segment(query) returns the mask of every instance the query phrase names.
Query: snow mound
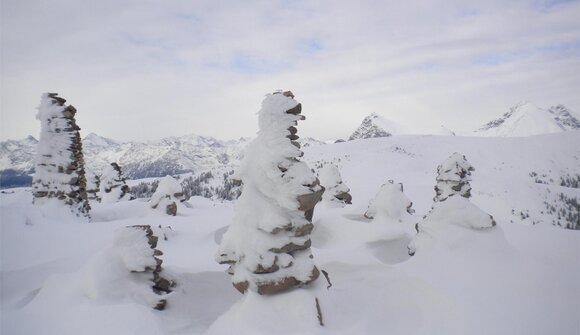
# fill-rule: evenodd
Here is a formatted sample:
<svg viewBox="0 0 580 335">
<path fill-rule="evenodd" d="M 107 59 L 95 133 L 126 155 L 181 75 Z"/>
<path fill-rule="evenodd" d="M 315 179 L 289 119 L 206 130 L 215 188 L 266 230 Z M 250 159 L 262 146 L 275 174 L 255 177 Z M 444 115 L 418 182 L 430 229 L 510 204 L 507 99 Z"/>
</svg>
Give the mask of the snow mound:
<svg viewBox="0 0 580 335">
<path fill-rule="evenodd" d="M 481 231 L 495 226 L 496 224 L 492 217 L 473 204 L 466 198 L 459 196 L 452 196 L 444 201 L 436 202 L 431 211 L 416 227 L 418 233 L 408 246 L 409 254 L 413 255 L 420 249 L 430 246 L 433 242 L 442 243 L 452 249 L 462 245 L 475 238 L 473 234 L 477 235 L 477 231 Z M 462 229 L 455 228 L 460 226 Z"/>
<path fill-rule="evenodd" d="M 403 192 L 403 183 L 398 183 L 396 184 L 392 181 L 389 182 L 381 186 L 378 192 L 371 201 L 367 210 L 364 215 L 366 218 L 373 219 L 377 221 L 400 222 L 408 215 L 414 213 L 412 209 L 412 203 Z"/>
<path fill-rule="evenodd" d="M 318 172 L 318 177 L 322 186 L 326 188 L 322 198 L 325 203 L 338 206 L 343 207 L 347 204 L 351 204 L 352 198 L 348 192 L 350 191 L 349 187 L 344 184 L 341 177 L 340 172 L 336 166 L 332 164 L 325 164 Z"/>
<path fill-rule="evenodd" d="M 156 209 L 165 210 L 167 213 L 175 216 L 181 204 L 184 195 L 182 186 L 180 182 L 171 176 L 167 176 L 160 179 L 159 183 L 155 192 L 151 197 L 149 203 L 151 208 Z"/>
</svg>

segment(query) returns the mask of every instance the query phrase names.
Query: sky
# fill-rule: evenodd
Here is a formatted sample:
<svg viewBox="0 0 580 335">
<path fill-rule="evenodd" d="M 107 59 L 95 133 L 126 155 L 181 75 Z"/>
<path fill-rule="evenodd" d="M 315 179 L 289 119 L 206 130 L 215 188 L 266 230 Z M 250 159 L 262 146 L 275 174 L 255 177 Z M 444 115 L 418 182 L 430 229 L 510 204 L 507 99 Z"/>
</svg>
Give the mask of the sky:
<svg viewBox="0 0 580 335">
<path fill-rule="evenodd" d="M 456 131 L 472 130 L 503 114 L 520 101 L 529 101 L 544 109 L 560 103 L 580 113 L 580 1 L 524 0 L 336 1 L 262 1 L 34 0 L 0 0 L 0 139 L 17 139 L 40 134 L 40 123 L 35 117 L 42 92 L 56 92 L 77 108 L 77 120 L 83 137 L 91 132 L 118 140 L 155 140 L 163 137 L 195 134 L 225 139 L 254 136 L 257 131 L 257 113 L 265 94 L 281 89 L 293 91 L 307 118 L 299 124 L 299 135 L 328 140 L 347 137 L 369 113 L 376 113 L 396 122 L 421 128 L 435 128 L 441 125 Z"/>
</svg>

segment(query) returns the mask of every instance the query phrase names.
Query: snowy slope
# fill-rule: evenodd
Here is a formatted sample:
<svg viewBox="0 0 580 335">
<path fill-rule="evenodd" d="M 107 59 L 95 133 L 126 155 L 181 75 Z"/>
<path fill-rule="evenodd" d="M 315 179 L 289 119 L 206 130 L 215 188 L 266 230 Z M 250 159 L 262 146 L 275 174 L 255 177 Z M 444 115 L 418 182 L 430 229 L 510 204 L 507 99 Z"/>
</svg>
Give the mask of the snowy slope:
<svg viewBox="0 0 580 335">
<path fill-rule="evenodd" d="M 344 208 L 317 206 L 313 221 L 312 248 L 316 265 L 328 272 L 332 287 L 322 277 L 309 287 L 274 296 L 240 295 L 232 286 L 223 266 L 213 260 L 221 238 L 234 213 L 232 204 L 192 197 L 190 207 L 174 218 L 150 209 L 145 199 L 113 204 L 91 203 L 93 223 L 81 224 L 57 209 L 32 206 L 29 188 L 11 189 L 0 193 L 1 255 L 1 334 L 393 334 L 510 334 L 579 334 L 580 288 L 580 231 L 562 229 L 551 224 L 558 217 L 547 212 L 545 202 L 560 206 L 557 193 L 580 199 L 580 189 L 560 185 L 560 177 L 580 175 L 579 130 L 564 133 L 520 138 L 401 136 L 306 147 L 305 158 L 311 167 L 332 162 L 340 168 L 343 181 L 351 190 L 353 204 Z M 414 234 L 414 226 L 431 208 L 437 165 L 455 151 L 461 152 L 475 168 L 472 174 L 472 202 L 495 218 L 497 226 L 486 232 L 472 232 L 459 227 L 449 231 L 456 239 L 452 242 L 434 239 L 432 247 L 423 249 L 411 258 L 407 253 L 407 245 Z M 111 249 L 116 229 L 132 224 L 150 224 L 161 238 L 157 248 L 163 251 L 164 273 L 178 282 L 165 311 L 154 311 L 132 287 L 128 274 L 116 268 Z M 390 179 L 403 183 L 406 196 L 413 202 L 417 213 L 407 215 L 402 223 L 366 220 L 362 215 L 381 185 Z M 318 296 L 325 326 L 320 327 L 311 294 Z"/>
<path fill-rule="evenodd" d="M 562 105 L 555 106 L 547 110 L 540 108 L 529 102 L 522 102 L 512 107 L 502 117 L 489 122 L 474 132 L 475 135 L 480 136 L 519 137 L 536 135 L 553 133 L 571 130 L 580 129 L 580 117 L 575 114 Z"/>
</svg>

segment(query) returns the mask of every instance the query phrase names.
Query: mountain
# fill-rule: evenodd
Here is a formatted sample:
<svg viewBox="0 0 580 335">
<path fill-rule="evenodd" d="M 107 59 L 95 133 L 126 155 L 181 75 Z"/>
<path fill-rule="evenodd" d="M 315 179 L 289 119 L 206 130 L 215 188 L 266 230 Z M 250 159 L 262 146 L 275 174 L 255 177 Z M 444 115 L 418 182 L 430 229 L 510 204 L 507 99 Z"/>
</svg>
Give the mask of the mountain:
<svg viewBox="0 0 580 335">
<path fill-rule="evenodd" d="M 402 132 L 402 127 L 396 123 L 385 118 L 375 113 L 372 113 L 363 119 L 361 124 L 351 135 L 348 140 L 363 139 L 381 137 L 388 137 Z"/>
<path fill-rule="evenodd" d="M 33 136 L 28 136 L 27 138 L 20 140 L 8 140 L 0 143 L 0 187 L 12 187 L 25 185 L 29 185 L 33 180 L 29 173 L 33 172 L 36 148 L 38 141 Z"/>
<path fill-rule="evenodd" d="M 209 137 L 205 137 L 191 134 L 179 137 L 169 137 L 154 141 L 142 142 L 119 142 L 91 134 L 83 139 L 83 149 L 87 168 L 98 174 L 109 162 L 117 162 L 121 165 L 126 176 L 132 179 L 163 176 L 204 170 L 208 170 L 214 167 L 235 164 L 242 156 L 242 150 L 249 140 L 244 138 L 231 141 L 222 141 Z"/>
<path fill-rule="evenodd" d="M 219 167 L 235 166 L 242 157 L 243 149 L 250 139 L 244 138 L 237 140 L 223 141 L 212 138 L 192 134 L 179 137 L 169 137 L 154 141 L 142 142 L 131 141 L 127 142 L 117 141 L 91 133 L 82 140 L 86 169 L 99 175 L 104 167 L 113 162 L 117 162 L 122 166 L 124 174 L 131 179 L 165 176 L 189 172 L 200 172 Z M 37 140 L 31 137 L 21 140 L 9 140 L 0 143 L 0 186 L 4 187 L 30 185 L 31 180 L 29 174 L 33 172 Z"/>
<path fill-rule="evenodd" d="M 0 143 L 0 170 L 10 169 L 28 171 L 33 168 L 33 163 L 36 150 L 36 146 L 38 142 L 34 137 L 28 136 L 27 138 L 20 140 L 8 140 Z"/>
<path fill-rule="evenodd" d="M 522 102 L 510 108 L 510 111 L 506 113 L 499 118 L 489 122 L 475 131 L 474 134 L 478 136 L 507 137 L 520 137 L 561 132 L 571 130 L 580 129 L 580 117 L 562 105 L 558 105 L 547 109 L 540 108 L 529 102 Z"/>
</svg>

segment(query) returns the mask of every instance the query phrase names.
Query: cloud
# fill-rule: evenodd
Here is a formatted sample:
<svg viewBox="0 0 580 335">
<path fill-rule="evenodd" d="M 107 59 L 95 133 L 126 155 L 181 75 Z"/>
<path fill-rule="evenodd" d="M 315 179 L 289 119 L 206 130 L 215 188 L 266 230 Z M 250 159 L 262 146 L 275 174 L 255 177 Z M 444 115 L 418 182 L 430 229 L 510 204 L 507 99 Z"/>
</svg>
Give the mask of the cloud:
<svg viewBox="0 0 580 335">
<path fill-rule="evenodd" d="M 32 1 L 4 0 L 2 9 L 1 118 L 0 138 L 16 138 L 39 132 L 34 109 L 43 91 L 57 91 L 79 109 L 78 120 L 85 134 L 92 132 L 118 139 L 148 139 L 191 133 L 227 138 L 253 135 L 257 129 L 256 115 L 263 95 L 276 89 L 292 89 L 303 105 L 307 120 L 301 124 L 301 135 L 327 139 L 347 136 L 368 113 L 376 112 L 398 122 L 426 127 L 444 124 L 453 129 L 471 129 L 501 114 L 519 100 L 529 100 L 544 108 L 560 102 L 580 112 L 580 57 L 579 1 L 408 1 L 341 1 L 230 1 L 226 2 L 204 1 Z"/>
</svg>

